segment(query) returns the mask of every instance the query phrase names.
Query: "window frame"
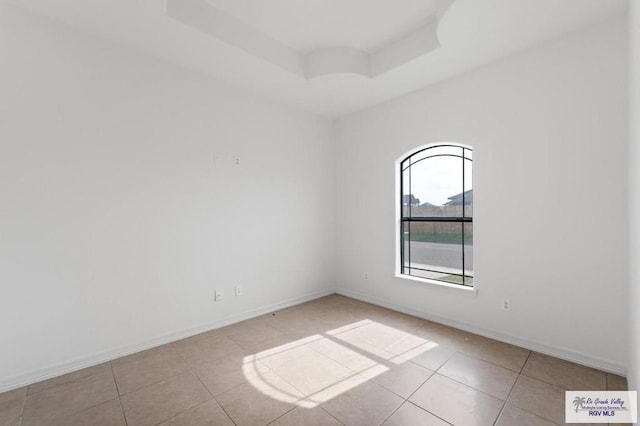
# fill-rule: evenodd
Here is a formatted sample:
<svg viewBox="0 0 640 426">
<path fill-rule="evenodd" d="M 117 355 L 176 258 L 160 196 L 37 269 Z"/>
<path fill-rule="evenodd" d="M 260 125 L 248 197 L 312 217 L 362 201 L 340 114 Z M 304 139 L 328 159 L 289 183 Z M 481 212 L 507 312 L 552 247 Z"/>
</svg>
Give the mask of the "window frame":
<svg viewBox="0 0 640 426">
<path fill-rule="evenodd" d="M 465 189 L 465 160 L 469 160 L 473 171 L 473 148 L 466 145 L 450 142 L 440 142 L 435 144 L 424 145 L 406 153 L 397 160 L 398 194 L 396 200 L 397 210 L 397 234 L 399 238 L 399 244 L 396 258 L 397 262 L 396 277 L 401 278 L 436 284 L 441 286 L 477 292 L 477 284 L 472 263 L 468 269 L 465 260 L 465 240 L 469 237 L 465 235 L 465 223 L 473 224 L 473 212 L 469 217 L 466 213 L 468 209 L 465 204 L 465 193 L 469 190 Z M 404 193 L 404 171 L 421 161 L 438 156 L 444 156 L 460 158 L 463 164 L 462 169 L 462 216 L 435 216 L 416 217 L 411 214 L 411 203 L 409 200 L 407 208 L 409 213 L 405 214 L 405 195 L 413 195 Z M 410 269 L 417 269 L 410 266 L 405 266 L 405 244 L 407 240 L 405 234 L 405 224 L 420 223 L 460 223 L 462 230 L 460 244 L 462 255 L 462 269 L 461 274 L 448 274 L 462 277 L 462 283 L 458 283 L 432 278 L 421 277 L 410 273 Z M 422 157 L 414 163 L 406 164 L 413 158 L 430 149 L 440 147 L 460 149 L 460 154 L 437 154 Z M 465 284 L 466 278 L 472 278 L 472 283 Z M 424 270 L 439 273 L 448 273 L 444 271 Z M 467 151 L 472 154 L 467 157 Z M 472 184 L 470 190 L 474 190 Z M 472 274 L 466 274 L 469 270 Z M 473 236 L 473 227 L 471 233 Z"/>
</svg>

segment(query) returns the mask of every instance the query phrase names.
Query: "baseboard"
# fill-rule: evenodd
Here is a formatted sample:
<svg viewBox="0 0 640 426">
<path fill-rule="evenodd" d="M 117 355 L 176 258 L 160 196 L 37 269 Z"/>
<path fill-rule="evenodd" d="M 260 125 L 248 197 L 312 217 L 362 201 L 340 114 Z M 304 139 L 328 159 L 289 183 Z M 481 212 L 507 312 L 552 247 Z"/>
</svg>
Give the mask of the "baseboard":
<svg viewBox="0 0 640 426">
<path fill-rule="evenodd" d="M 338 288 L 335 293 L 348 297 L 432 321 L 503 342 L 568 361 L 611 373 L 626 376 L 626 366 L 564 348 L 546 344 L 541 342 L 521 338 L 506 334 L 480 328 L 463 322 L 398 305 L 381 299 L 342 288 Z"/>
<path fill-rule="evenodd" d="M 297 297 L 278 303 L 267 305 L 237 314 L 212 322 L 170 333 L 136 344 L 94 353 L 60 364 L 22 375 L 0 379 L 0 393 L 15 389 L 102 363 L 185 338 L 204 332 L 223 327 L 241 321 L 252 318 L 299 304 L 335 293 L 335 289 L 329 289 Z"/>
<path fill-rule="evenodd" d="M 626 367 L 622 365 L 573 351 L 566 348 L 558 347 L 476 327 L 466 323 L 399 305 L 371 296 L 352 291 L 344 288 L 316 292 L 277 303 L 260 307 L 205 324 L 174 332 L 133 345 L 129 345 L 111 350 L 98 352 L 61 364 L 29 373 L 0 380 L 0 393 L 8 391 L 122 357 L 198 334 L 299 304 L 335 293 L 355 299 L 453 327 L 476 334 L 583 365 L 623 376 L 626 376 Z"/>
</svg>

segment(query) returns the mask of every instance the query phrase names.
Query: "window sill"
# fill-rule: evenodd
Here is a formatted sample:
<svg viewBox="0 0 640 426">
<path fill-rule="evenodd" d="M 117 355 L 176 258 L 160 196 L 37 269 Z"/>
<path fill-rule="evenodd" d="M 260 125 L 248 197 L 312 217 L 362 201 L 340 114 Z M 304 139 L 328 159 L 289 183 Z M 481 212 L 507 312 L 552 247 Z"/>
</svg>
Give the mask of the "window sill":
<svg viewBox="0 0 640 426">
<path fill-rule="evenodd" d="M 477 296 L 478 292 L 476 286 L 472 287 L 464 286 L 456 284 L 450 284 L 442 281 L 434 280 L 423 278 L 416 277 L 408 275 L 396 273 L 395 278 L 401 279 L 428 285 L 441 290 L 447 291 L 460 292 L 458 293 L 474 297 Z"/>
</svg>

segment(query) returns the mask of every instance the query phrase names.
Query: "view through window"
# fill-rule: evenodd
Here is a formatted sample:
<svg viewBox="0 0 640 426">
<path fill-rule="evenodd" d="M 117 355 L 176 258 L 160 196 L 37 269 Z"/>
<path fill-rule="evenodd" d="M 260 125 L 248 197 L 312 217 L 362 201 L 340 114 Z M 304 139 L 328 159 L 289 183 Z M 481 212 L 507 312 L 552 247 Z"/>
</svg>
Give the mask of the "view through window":
<svg viewBox="0 0 640 426">
<path fill-rule="evenodd" d="M 473 198 L 472 175 L 472 150 L 466 147 L 450 144 L 441 144 L 427 147 L 416 152 L 405 158 L 400 164 L 401 200 L 401 216 L 400 220 L 401 274 L 468 286 L 473 286 Z"/>
</svg>

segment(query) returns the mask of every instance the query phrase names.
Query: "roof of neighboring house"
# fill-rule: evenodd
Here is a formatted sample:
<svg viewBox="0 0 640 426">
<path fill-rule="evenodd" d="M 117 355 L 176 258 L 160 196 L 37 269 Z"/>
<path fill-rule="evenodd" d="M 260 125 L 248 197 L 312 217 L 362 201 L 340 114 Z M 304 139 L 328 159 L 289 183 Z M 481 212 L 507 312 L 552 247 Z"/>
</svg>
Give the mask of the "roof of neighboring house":
<svg viewBox="0 0 640 426">
<path fill-rule="evenodd" d="M 417 198 L 412 194 L 404 194 L 403 197 L 403 203 L 405 204 L 409 204 L 416 205 L 420 204 L 420 200 Z"/>
<path fill-rule="evenodd" d="M 463 201 L 463 193 L 464 195 L 464 203 L 465 205 L 469 205 L 473 203 L 473 189 L 452 196 L 447 198 L 451 201 L 444 204 L 450 206 L 458 205 L 462 205 Z"/>
</svg>

